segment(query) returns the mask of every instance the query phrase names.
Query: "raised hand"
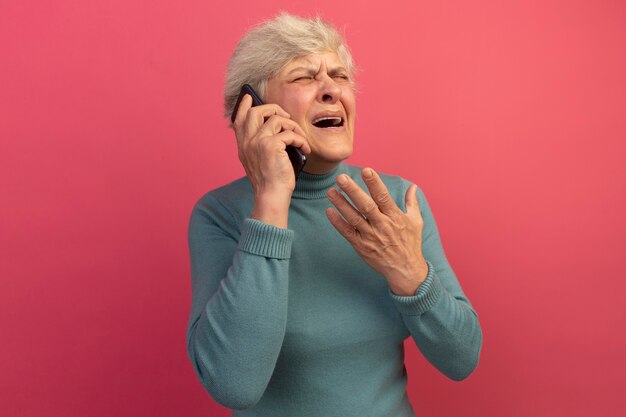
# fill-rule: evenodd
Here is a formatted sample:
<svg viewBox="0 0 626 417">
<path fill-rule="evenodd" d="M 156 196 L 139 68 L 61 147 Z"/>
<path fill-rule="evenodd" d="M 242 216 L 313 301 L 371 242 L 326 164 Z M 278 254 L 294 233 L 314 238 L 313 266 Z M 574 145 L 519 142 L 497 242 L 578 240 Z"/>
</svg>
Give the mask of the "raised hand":
<svg viewBox="0 0 626 417">
<path fill-rule="evenodd" d="M 417 187 L 413 183 L 408 189 L 405 196 L 406 214 L 396 205 L 383 182 L 375 171 L 369 168 L 364 168 L 362 175 L 371 197 L 348 176 L 344 174 L 338 175 L 337 184 L 348 196 L 352 204 L 337 190 L 333 188 L 328 191 L 328 197 L 337 209 L 328 208 L 326 213 L 331 223 L 344 238 L 349 242 L 368 265 L 385 277 L 392 292 L 398 295 L 412 296 L 428 274 L 428 266 L 422 254 L 422 240 L 423 220 L 420 212 L 416 194 Z"/>
<path fill-rule="evenodd" d="M 311 151 L 303 130 L 296 122 L 290 119 L 290 115 L 279 106 L 275 104 L 268 104 L 252 107 L 252 98 L 247 94 L 241 101 L 233 126 L 237 138 L 239 158 L 253 187 L 255 203 L 251 217 L 280 227 L 287 227 L 287 215 L 292 193 L 295 187 L 295 176 L 285 146 L 290 145 L 299 148 L 307 155 Z"/>
</svg>

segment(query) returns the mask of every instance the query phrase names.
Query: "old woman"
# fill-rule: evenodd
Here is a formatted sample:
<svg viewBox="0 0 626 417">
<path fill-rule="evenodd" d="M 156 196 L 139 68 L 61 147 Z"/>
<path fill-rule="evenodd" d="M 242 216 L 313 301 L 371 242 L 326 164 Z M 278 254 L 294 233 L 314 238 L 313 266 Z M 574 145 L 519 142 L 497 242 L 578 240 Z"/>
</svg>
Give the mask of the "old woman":
<svg viewBox="0 0 626 417">
<path fill-rule="evenodd" d="M 252 97 L 245 95 L 234 117 L 233 128 L 246 176 L 204 195 L 194 207 L 188 231 L 192 274 L 192 304 L 187 336 L 187 351 L 200 382 L 216 401 L 235 410 L 234 416 L 344 416 L 415 416 L 406 393 L 403 341 L 410 336 L 426 359 L 450 379 L 463 380 L 477 367 L 483 338 L 477 317 L 446 258 L 432 213 L 422 191 L 414 184 L 396 176 L 380 174 L 370 168 L 361 169 L 343 162 L 352 154 L 355 131 L 356 106 L 353 62 L 346 44 L 335 28 L 319 19 L 305 19 L 283 14 L 252 29 L 241 39 L 228 66 L 225 95 L 226 116 L 230 116 L 243 83 L 251 84 L 266 104 L 252 107 Z M 285 147 L 298 147 L 308 160 L 297 181 Z"/>
</svg>

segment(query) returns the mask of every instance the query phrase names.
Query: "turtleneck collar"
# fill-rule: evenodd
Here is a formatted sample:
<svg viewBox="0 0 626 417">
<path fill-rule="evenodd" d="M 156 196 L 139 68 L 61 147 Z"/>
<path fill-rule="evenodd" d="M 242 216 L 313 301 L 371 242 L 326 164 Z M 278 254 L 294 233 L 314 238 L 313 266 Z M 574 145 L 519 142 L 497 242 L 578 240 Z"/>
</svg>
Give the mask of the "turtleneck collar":
<svg viewBox="0 0 626 417">
<path fill-rule="evenodd" d="M 342 173 L 347 173 L 347 166 L 342 162 L 330 172 L 319 175 L 310 174 L 302 171 L 299 176 L 293 193 L 291 198 L 306 199 L 315 199 L 326 198 L 326 191 L 330 188 L 336 185 L 336 177 Z"/>
</svg>

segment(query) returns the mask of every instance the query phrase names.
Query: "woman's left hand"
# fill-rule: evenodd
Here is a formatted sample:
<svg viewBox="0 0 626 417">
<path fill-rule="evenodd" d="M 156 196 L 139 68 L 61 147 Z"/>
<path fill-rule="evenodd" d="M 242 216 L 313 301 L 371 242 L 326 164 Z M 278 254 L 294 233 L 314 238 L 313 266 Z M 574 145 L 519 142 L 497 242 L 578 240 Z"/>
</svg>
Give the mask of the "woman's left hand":
<svg viewBox="0 0 626 417">
<path fill-rule="evenodd" d="M 412 184 L 405 194 L 406 214 L 396 205 L 383 182 L 375 171 L 367 167 L 361 172 L 372 198 L 348 176 L 342 173 L 337 179 L 337 184 L 348 195 L 354 206 L 337 190 L 332 187 L 326 194 L 337 210 L 328 207 L 326 213 L 331 223 L 344 238 L 349 242 L 368 265 L 385 277 L 392 292 L 398 295 L 412 296 L 428 274 L 428 266 L 422 254 L 422 240 L 423 220 L 420 212 L 416 194 L 416 185 Z"/>
</svg>

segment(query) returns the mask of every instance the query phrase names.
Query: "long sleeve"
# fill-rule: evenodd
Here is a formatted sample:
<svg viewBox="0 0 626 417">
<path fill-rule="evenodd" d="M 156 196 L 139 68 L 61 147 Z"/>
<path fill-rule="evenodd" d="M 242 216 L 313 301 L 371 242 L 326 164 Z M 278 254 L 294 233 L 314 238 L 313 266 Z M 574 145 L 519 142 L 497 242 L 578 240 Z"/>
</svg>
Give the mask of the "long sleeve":
<svg viewBox="0 0 626 417">
<path fill-rule="evenodd" d="M 429 265 L 429 271 L 426 279 L 420 286 L 415 296 L 398 296 L 389 292 L 417 346 L 429 362 L 451 379 L 459 381 L 466 378 L 477 366 L 482 345 L 482 333 L 477 315 L 463 291 L 455 275 L 446 258 L 434 218 L 424 194 L 418 189 L 418 199 L 424 223 L 422 246 L 423 254 Z"/>
<path fill-rule="evenodd" d="M 293 231 L 277 228 L 252 219 L 243 220 L 238 231 L 233 216 L 215 199 L 206 196 L 194 207 L 189 226 L 189 243 L 192 279 L 192 306 L 187 332 L 187 351 L 196 373 L 202 384 L 217 402 L 229 408 L 242 409 L 252 407 L 262 396 L 272 375 L 284 339 L 287 319 L 288 273 Z"/>
</svg>

